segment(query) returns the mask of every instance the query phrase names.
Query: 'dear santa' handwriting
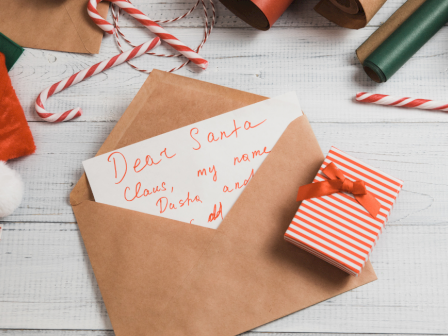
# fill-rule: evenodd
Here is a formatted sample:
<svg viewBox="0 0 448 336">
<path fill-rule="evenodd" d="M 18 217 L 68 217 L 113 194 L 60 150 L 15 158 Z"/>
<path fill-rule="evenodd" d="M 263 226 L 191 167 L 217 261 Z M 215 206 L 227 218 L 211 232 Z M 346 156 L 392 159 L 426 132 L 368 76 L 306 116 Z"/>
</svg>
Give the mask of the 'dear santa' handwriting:
<svg viewBox="0 0 448 336">
<path fill-rule="evenodd" d="M 120 184 L 126 176 L 128 170 L 128 166 L 126 158 L 121 152 L 115 151 L 109 155 L 107 162 L 113 162 L 114 165 L 115 179 L 119 181 L 114 184 Z M 158 161 L 153 159 L 150 155 L 146 155 L 144 163 L 138 158 L 135 160 L 133 168 L 134 172 L 138 173 L 142 171 L 147 167 L 160 164 L 163 159 L 171 159 L 176 156 L 176 153 L 170 156 L 167 152 L 167 148 L 164 148 L 159 155 L 161 157 Z"/>
<path fill-rule="evenodd" d="M 232 137 L 238 138 L 238 131 L 243 127 L 239 126 L 237 127 L 235 119 L 233 122 L 233 129 L 228 135 L 225 130 L 218 133 L 209 132 L 207 136 L 207 142 L 211 143 L 226 139 Z M 199 150 L 202 146 L 201 143 L 195 136 L 199 135 L 199 130 L 196 126 L 190 129 L 190 136 L 196 143 L 194 147 L 191 147 L 195 150 Z M 249 121 L 245 121 L 243 125 L 244 130 L 249 131 L 247 130 L 253 129 L 263 124 L 267 119 L 266 119 L 254 125 Z"/>
</svg>

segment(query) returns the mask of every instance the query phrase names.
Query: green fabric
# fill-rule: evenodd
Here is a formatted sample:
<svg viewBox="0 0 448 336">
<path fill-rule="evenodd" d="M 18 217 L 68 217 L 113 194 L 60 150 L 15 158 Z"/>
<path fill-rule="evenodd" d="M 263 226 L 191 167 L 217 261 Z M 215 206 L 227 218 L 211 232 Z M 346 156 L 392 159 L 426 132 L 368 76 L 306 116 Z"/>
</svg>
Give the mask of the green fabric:
<svg viewBox="0 0 448 336">
<path fill-rule="evenodd" d="M 9 71 L 21 55 L 23 53 L 24 49 L 20 46 L 1 33 L 0 34 L 0 52 L 1 52 L 5 55 L 6 59 L 6 66 L 8 71 Z"/>
<path fill-rule="evenodd" d="M 368 57 L 363 64 L 364 68 L 371 78 L 378 82 L 384 82 L 391 78 L 393 74 L 397 71 L 433 36 L 448 22 L 448 0 L 427 0 Z"/>
</svg>

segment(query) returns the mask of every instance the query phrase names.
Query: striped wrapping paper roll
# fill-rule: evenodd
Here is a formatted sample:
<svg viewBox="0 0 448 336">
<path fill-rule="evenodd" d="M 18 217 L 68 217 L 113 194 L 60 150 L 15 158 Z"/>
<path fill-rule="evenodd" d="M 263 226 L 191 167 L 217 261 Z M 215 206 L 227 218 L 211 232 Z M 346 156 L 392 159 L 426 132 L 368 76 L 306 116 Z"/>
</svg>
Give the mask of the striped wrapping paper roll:
<svg viewBox="0 0 448 336">
<path fill-rule="evenodd" d="M 403 182 L 372 167 L 350 156 L 336 148 L 332 147 L 313 182 L 320 182 L 328 179 L 321 171 L 332 162 L 343 172 L 346 178 L 352 181 L 361 180 L 365 182 L 367 190 L 375 196 L 381 205 L 379 214 L 374 218 L 356 201 L 353 195 L 341 192 L 326 196 L 307 199 L 302 202 L 285 235 L 286 240 L 317 256 L 350 274 L 357 276 L 360 272 L 368 259 L 373 248 L 383 229 L 397 197 L 402 187 Z"/>
</svg>

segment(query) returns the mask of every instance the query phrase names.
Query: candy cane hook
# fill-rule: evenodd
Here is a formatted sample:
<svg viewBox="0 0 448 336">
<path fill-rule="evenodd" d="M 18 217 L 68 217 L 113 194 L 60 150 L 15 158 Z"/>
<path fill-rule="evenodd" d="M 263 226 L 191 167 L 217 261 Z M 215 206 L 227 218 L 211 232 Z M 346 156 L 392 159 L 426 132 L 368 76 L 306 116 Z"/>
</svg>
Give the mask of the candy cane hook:
<svg viewBox="0 0 448 336">
<path fill-rule="evenodd" d="M 82 111 L 80 107 L 75 108 L 62 113 L 51 113 L 45 110 L 44 105 L 47 99 L 54 94 L 59 92 L 86 79 L 103 71 L 123 63 L 129 60 L 140 56 L 152 49 L 160 45 L 160 38 L 157 37 L 141 45 L 115 56 L 110 59 L 103 61 L 81 71 L 49 87 L 40 93 L 35 102 L 35 109 L 39 117 L 44 120 L 50 122 L 58 122 L 67 121 L 82 115 Z"/>
<path fill-rule="evenodd" d="M 165 30 L 155 22 L 151 20 L 142 12 L 136 8 L 130 3 L 124 0 L 104 0 L 107 1 L 112 2 L 137 20 L 143 25 L 165 42 L 168 44 L 198 66 L 205 70 L 208 65 L 208 61 L 203 58 L 194 51 Z M 102 0 L 89 0 L 87 11 L 92 20 L 104 31 L 110 34 L 113 34 L 115 29 L 113 25 L 101 17 L 97 10 L 97 6 Z"/>
</svg>

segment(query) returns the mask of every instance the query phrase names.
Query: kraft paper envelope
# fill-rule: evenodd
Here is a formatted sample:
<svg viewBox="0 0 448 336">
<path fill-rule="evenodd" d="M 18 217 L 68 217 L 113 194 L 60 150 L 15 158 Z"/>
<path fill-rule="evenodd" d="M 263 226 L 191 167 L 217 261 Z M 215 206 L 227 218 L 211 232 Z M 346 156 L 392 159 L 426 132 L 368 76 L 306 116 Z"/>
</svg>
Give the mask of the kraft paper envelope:
<svg viewBox="0 0 448 336">
<path fill-rule="evenodd" d="M 295 200 L 298 187 L 312 181 L 324 158 L 306 116 L 301 116 L 290 124 L 220 225 L 216 230 L 94 202 L 86 177 L 82 177 L 72 192 L 70 200 L 113 327 L 117 336 L 157 335 L 202 336 L 236 335 L 377 279 L 369 262 L 359 277 L 353 277 L 285 241 L 283 236 L 299 205 Z M 98 152 L 100 154 L 266 99 L 252 94 L 154 70 Z"/>
<path fill-rule="evenodd" d="M 90 18 L 87 13 L 87 8 L 88 0 L 0 0 L 0 32 L 7 36 L 15 42 L 24 47 L 70 52 L 83 53 L 99 53 L 103 32 Z M 109 1 L 98 4 L 98 10 L 101 16 L 106 17 L 109 5 Z"/>
</svg>

